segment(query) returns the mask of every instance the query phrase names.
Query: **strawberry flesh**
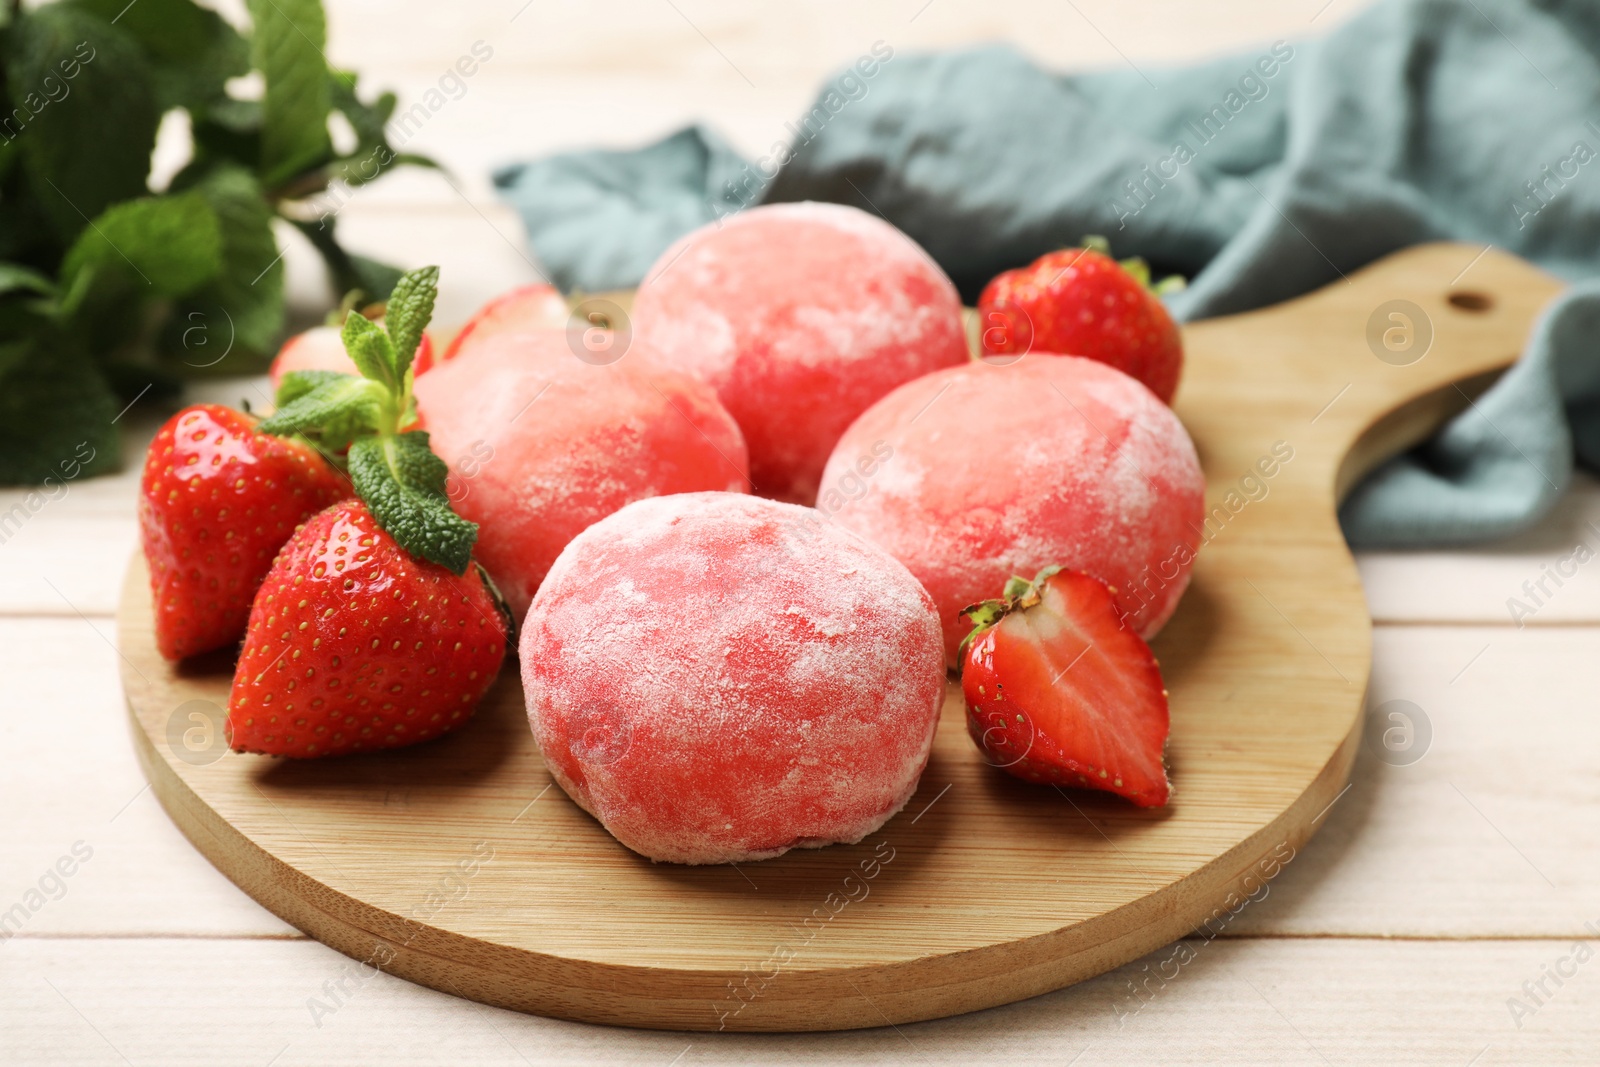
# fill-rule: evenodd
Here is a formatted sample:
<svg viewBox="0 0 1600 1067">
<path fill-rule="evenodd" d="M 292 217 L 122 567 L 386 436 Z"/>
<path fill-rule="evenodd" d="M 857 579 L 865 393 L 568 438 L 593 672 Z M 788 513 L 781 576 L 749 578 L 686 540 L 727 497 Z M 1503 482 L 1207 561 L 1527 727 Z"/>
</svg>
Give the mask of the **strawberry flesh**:
<svg viewBox="0 0 1600 1067">
<path fill-rule="evenodd" d="M 230 739 L 234 750 L 297 757 L 321 757 L 402 746 L 432 739 L 464 723 L 496 677 L 507 649 L 507 623 L 478 570 L 470 567 L 463 576 L 407 553 L 379 526 L 364 504 L 351 499 L 317 514 L 286 543 L 256 597 L 229 702 Z"/>
<path fill-rule="evenodd" d="M 351 493 L 347 480 L 306 444 L 256 432 L 251 417 L 220 405 L 198 405 L 183 409 L 160 428 L 148 452 L 141 482 L 139 513 L 142 546 L 149 566 L 158 650 L 171 661 L 232 644 L 244 633 L 253 597 L 281 547 L 304 520 Z"/>
<path fill-rule="evenodd" d="M 962 681 L 970 733 L 989 762 L 1015 776 L 1031 782 L 1110 791 L 1146 808 L 1166 805 L 1171 791 L 1162 758 L 1169 727 L 1168 700 L 1157 663 L 1147 645 L 1123 621 L 1109 586 L 1086 573 L 1062 570 L 1046 578 L 991 627 L 975 634 L 963 657 Z"/>
</svg>

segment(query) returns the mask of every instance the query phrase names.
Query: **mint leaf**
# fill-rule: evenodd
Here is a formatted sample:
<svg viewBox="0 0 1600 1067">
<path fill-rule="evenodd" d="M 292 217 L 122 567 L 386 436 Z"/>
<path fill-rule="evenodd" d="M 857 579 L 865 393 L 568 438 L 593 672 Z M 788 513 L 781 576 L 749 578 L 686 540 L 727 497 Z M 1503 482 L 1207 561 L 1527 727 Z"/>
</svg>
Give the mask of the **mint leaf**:
<svg viewBox="0 0 1600 1067">
<path fill-rule="evenodd" d="M 113 422 L 120 407 L 99 370 L 87 359 L 60 348 L 41 335 L 28 353 L 6 375 L 0 393 L 0 485 L 45 484 L 37 499 L 31 494 L 18 505 L 32 513 L 61 492 L 60 485 L 78 478 L 115 470 L 119 461 L 119 438 Z M 7 514 L 16 516 L 15 506 Z"/>
<path fill-rule="evenodd" d="M 250 0 L 248 6 L 254 26 L 253 61 L 265 78 L 260 168 L 263 184 L 272 189 L 304 171 L 325 162 L 332 153 L 326 125 L 331 104 L 330 81 L 324 53 L 327 25 L 320 0 Z"/>
<path fill-rule="evenodd" d="M 169 297 L 184 295 L 213 278 L 222 267 L 222 239 L 217 218 L 202 196 L 192 193 L 130 200 L 107 209 L 84 230 L 67 254 L 60 274 L 69 309 L 82 304 L 87 288 L 114 277 L 139 292 Z"/>
<path fill-rule="evenodd" d="M 192 189 L 215 214 L 220 242 L 219 268 L 214 279 L 192 294 L 174 317 L 175 324 L 186 329 L 196 322 L 203 323 L 218 352 L 229 346 L 245 359 L 270 352 L 284 321 L 284 268 L 272 227 L 274 215 L 254 177 L 242 167 L 228 164 L 215 169 Z M 177 345 L 168 344 L 192 367 L 214 366 L 216 354 L 196 354 L 179 341 Z M 235 358 L 223 368 L 235 372 L 246 369 Z"/>
<path fill-rule="evenodd" d="M 332 176 L 353 187 L 375 180 L 396 165 L 414 165 L 443 170 L 437 162 L 423 155 L 396 151 L 389 142 L 387 126 L 396 109 L 397 99 L 393 92 L 383 92 L 370 104 L 361 100 L 357 93 L 357 74 L 347 71 L 332 71 L 330 81 L 334 107 L 346 117 L 357 136 L 357 144 L 349 153 L 331 162 L 329 169 Z"/>
<path fill-rule="evenodd" d="M 360 438 L 351 445 L 348 458 L 352 483 L 380 526 L 406 551 L 443 566 L 461 576 L 470 564 L 478 527 L 452 512 L 445 490 L 446 466 L 429 448 L 427 432 L 415 431 L 393 436 Z"/>
<path fill-rule="evenodd" d="M 354 376 L 334 371 L 307 370 L 309 371 L 291 371 L 284 374 L 279 383 L 274 402 L 280 410 L 303 396 L 328 383 L 353 378 Z"/>
<path fill-rule="evenodd" d="M 386 126 L 397 105 L 397 96 L 392 92 L 382 92 L 372 104 L 363 103 L 357 94 L 358 74 L 353 71 L 336 70 L 330 72 L 330 89 L 333 106 L 346 116 L 358 138 L 357 154 L 361 154 L 361 149 L 387 143 Z"/>
<path fill-rule="evenodd" d="M 22 264 L 0 262 L 0 389 L 4 388 L 4 378 L 11 369 L 33 354 L 38 334 L 48 328 L 57 306 L 53 281 Z"/>
<path fill-rule="evenodd" d="M 71 0 L 108 23 L 112 22 L 135 38 L 154 70 L 158 101 L 162 112 L 174 107 L 197 108 L 223 96 L 225 80 L 249 72 L 249 45 L 225 19 L 190 0 L 140 0 L 130 5 L 127 0 Z"/>
<path fill-rule="evenodd" d="M 259 424 L 258 431 L 278 435 L 287 435 L 334 424 L 344 427 L 353 425 L 370 428 L 375 426 L 387 397 L 387 391 L 380 383 L 347 375 L 339 375 L 336 380 L 328 380 L 293 399 Z"/>
<path fill-rule="evenodd" d="M 54 283 L 47 277 L 30 268 L 20 264 L 0 262 L 0 294 L 8 294 L 25 291 L 43 295 L 53 295 L 55 291 Z"/>
<path fill-rule="evenodd" d="M 6 116 L 0 104 L 0 260 L 41 264 L 58 262 L 62 240 L 52 221 L 46 214 L 25 173 L 20 137 L 8 141 L 4 137 L 17 129 L 15 121 L 5 124 Z M 0 99 L 4 98 L 3 84 L 0 84 Z"/>
<path fill-rule="evenodd" d="M 261 161 L 261 145 L 265 111 L 260 100 L 239 100 L 223 96 L 201 109 L 191 109 L 192 123 L 193 159 L 173 180 L 171 188 L 178 189 L 190 186 L 217 164 L 235 163 L 259 173 Z"/>
<path fill-rule="evenodd" d="M 116 201 L 144 195 L 159 116 L 153 72 L 131 34 L 72 4 L 56 3 L 25 12 L 6 35 L 4 61 L 9 112 L 0 115 L 5 133 L 21 154 L 33 195 L 30 209 L 42 210 L 60 240 L 70 241 L 95 217 Z"/>
<path fill-rule="evenodd" d="M 401 376 L 396 371 L 396 354 L 388 336 L 383 329 L 358 312 L 352 311 L 347 314 L 340 336 L 352 360 L 365 377 L 396 391 Z"/>
<path fill-rule="evenodd" d="M 432 316 L 437 293 L 439 270 L 438 266 L 428 266 L 409 272 L 401 277 L 394 287 L 386 304 L 385 327 L 393 345 L 394 369 L 398 379 L 403 379 L 411 364 L 425 328 Z"/>
<path fill-rule="evenodd" d="M 292 410 L 281 423 L 274 424 L 277 414 L 262 423 L 267 432 L 273 432 L 276 426 L 295 426 L 293 431 L 278 429 L 280 433 L 296 432 L 306 437 L 326 453 L 342 451 L 357 437 L 372 430 L 381 405 L 375 407 L 364 394 L 352 401 L 342 390 L 330 389 L 315 400 L 318 405 L 329 402 L 319 410 L 310 412 L 313 420 L 299 426 L 306 409 Z M 325 386 L 335 383 L 365 383 L 369 387 L 374 384 L 355 376 L 333 371 L 292 371 L 284 375 L 278 386 L 275 402 L 280 412 Z M 319 423 L 313 421 L 319 416 L 323 420 Z"/>
<path fill-rule="evenodd" d="M 290 220 L 292 225 L 314 246 L 322 257 L 332 278 L 335 291 L 341 295 L 358 289 L 375 301 L 385 301 L 403 273 L 397 269 L 370 258 L 349 253 L 339 243 L 335 236 L 336 217 L 329 215 L 315 222 Z M 5 206 L 0 200 L 0 211 Z"/>
</svg>

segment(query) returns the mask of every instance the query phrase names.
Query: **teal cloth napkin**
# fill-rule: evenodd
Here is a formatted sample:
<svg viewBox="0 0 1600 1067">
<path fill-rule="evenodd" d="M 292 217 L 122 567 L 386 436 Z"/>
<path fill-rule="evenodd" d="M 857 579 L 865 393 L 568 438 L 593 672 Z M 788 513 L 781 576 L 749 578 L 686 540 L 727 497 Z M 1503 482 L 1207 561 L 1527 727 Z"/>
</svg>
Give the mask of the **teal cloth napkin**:
<svg viewBox="0 0 1600 1067">
<path fill-rule="evenodd" d="M 1509 249 L 1575 284 L 1542 315 L 1517 366 L 1431 441 L 1375 470 L 1347 499 L 1340 513 L 1346 537 L 1359 547 L 1445 545 L 1505 536 L 1539 519 L 1569 483 L 1575 460 L 1600 469 L 1600 59 L 1600 4 L 1514 0 L 1392 0 L 1373 6 L 1319 40 L 1271 43 L 1246 53 L 1184 69 L 1122 69 L 1067 77 L 1042 70 L 1005 46 L 934 55 L 873 54 L 827 81 L 813 108 L 784 129 L 767 155 L 748 162 L 707 129 L 692 127 L 638 151 L 581 151 L 506 167 L 494 175 L 499 191 L 523 215 L 532 247 L 560 286 L 594 291 L 634 285 L 669 242 L 687 230 L 756 202 L 832 199 L 877 212 L 919 241 L 953 277 L 969 301 L 992 275 L 1092 233 L 1109 235 L 1114 251 L 1193 278 L 1170 305 L 1181 320 L 1236 312 L 1292 298 L 1411 243 L 1451 238 Z"/>
</svg>

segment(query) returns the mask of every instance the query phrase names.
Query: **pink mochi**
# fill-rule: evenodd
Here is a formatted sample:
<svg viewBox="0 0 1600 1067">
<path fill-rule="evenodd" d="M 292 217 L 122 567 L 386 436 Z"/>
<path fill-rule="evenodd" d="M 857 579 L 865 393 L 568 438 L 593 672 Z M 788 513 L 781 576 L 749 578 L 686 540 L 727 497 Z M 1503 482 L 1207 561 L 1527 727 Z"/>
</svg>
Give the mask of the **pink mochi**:
<svg viewBox="0 0 1600 1067">
<path fill-rule="evenodd" d="M 1204 479 L 1191 438 L 1172 411 L 1136 380 L 1102 363 L 1078 357 L 1034 354 L 1005 367 L 978 362 L 933 374 L 897 389 L 862 415 L 841 438 L 825 470 L 818 509 L 890 551 L 921 580 L 938 606 L 948 661 L 955 664 L 957 646 L 972 627 L 962 608 L 999 595 L 1009 575 L 1031 577 L 1044 566 L 1060 565 L 1088 572 L 1115 588 L 1118 606 L 1141 636 L 1149 639 L 1168 621 L 1185 589 L 1202 532 Z"/>
<path fill-rule="evenodd" d="M 583 362 L 570 351 L 564 332 L 545 331 L 482 338 L 414 382 L 421 427 L 430 432 L 432 448 L 449 466 L 447 490 L 456 512 L 481 526 L 474 554 L 494 578 L 516 618 L 522 618 L 546 572 L 569 541 L 589 525 L 636 500 L 675 493 L 720 490 L 742 492 L 748 484 L 746 450 L 737 426 L 706 385 L 682 375 L 620 363 L 603 366 Z"/>
<path fill-rule="evenodd" d="M 520 661 L 530 723 L 548 768 L 565 791 L 627 847 L 653 860 L 700 864 L 766 859 L 794 848 L 858 842 L 898 812 L 912 796 L 927 760 L 946 688 L 939 622 L 931 599 L 907 570 L 886 552 L 805 508 L 743 495 L 699 493 L 639 501 L 590 527 L 566 546 L 537 595 L 520 634 Z"/>
<path fill-rule="evenodd" d="M 642 356 L 710 382 L 745 434 L 756 492 L 803 505 L 815 501 L 821 469 L 839 436 L 861 412 L 901 383 L 969 359 L 958 294 L 950 280 L 920 247 L 886 222 L 853 207 L 810 202 L 759 206 L 687 234 L 664 253 L 640 286 L 633 309 L 633 336 Z"/>
</svg>

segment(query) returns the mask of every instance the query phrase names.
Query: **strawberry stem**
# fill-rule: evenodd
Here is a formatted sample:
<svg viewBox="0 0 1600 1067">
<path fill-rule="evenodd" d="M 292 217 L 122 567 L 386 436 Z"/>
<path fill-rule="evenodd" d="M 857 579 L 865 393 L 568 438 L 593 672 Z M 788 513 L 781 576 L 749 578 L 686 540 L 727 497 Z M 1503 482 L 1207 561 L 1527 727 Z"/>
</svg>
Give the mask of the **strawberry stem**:
<svg viewBox="0 0 1600 1067">
<path fill-rule="evenodd" d="M 961 613 L 973 621 L 974 627 L 963 639 L 958 648 L 957 671 L 964 665 L 966 648 L 978 637 L 1013 612 L 1024 611 L 1039 604 L 1042 598 L 1042 587 L 1048 579 L 1064 569 L 1059 565 L 1051 565 L 1041 569 L 1031 581 L 1020 576 L 1013 575 L 1005 582 L 1001 598 L 988 600 L 964 608 Z"/>
<path fill-rule="evenodd" d="M 1143 287 L 1159 298 L 1183 290 L 1187 284 L 1186 279 L 1179 275 L 1170 275 L 1152 284 L 1152 276 L 1148 263 L 1141 257 L 1136 256 L 1118 260 L 1118 264 Z M 1080 246 L 1110 258 L 1112 254 L 1109 240 L 1101 235 L 1085 235 L 1080 242 Z"/>
</svg>

